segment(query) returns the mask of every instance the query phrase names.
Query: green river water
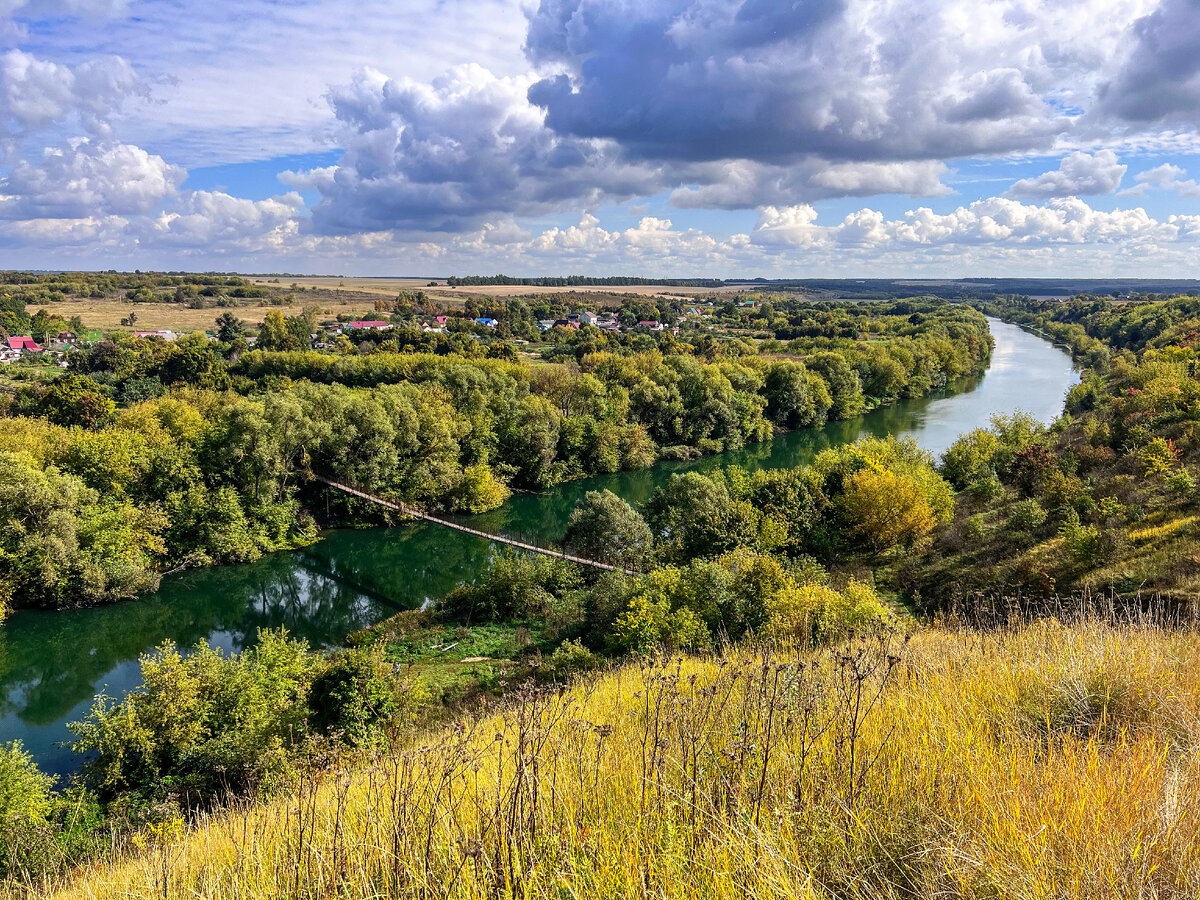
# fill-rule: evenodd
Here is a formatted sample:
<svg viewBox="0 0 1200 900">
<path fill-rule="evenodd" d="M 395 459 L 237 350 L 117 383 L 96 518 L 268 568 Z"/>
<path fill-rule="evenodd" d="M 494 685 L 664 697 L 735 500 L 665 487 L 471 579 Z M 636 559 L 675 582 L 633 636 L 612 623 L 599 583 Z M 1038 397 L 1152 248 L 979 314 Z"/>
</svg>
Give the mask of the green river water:
<svg viewBox="0 0 1200 900">
<path fill-rule="evenodd" d="M 99 608 L 58 612 L 20 611 L 0 626 L 0 743 L 20 739 L 46 772 L 67 773 L 79 762 L 62 743 L 71 737 L 65 723 L 83 717 L 97 692 L 118 696 L 139 682 L 138 656 L 168 638 L 185 647 L 203 641 L 235 651 L 252 642 L 259 628 L 286 626 L 292 634 L 318 645 L 338 644 L 348 633 L 436 597 L 480 572 L 495 549 L 489 541 L 427 523 L 390 528 L 332 532 L 310 548 L 272 555 L 249 565 L 186 572 L 164 578 L 159 591 L 136 601 Z M 674 472 L 737 464 L 750 468 L 790 467 L 806 463 L 820 450 L 867 435 L 911 435 L 925 448 L 939 454 L 962 432 L 987 424 L 990 415 L 1022 409 L 1049 423 L 1061 412 L 1065 392 L 1079 380 L 1068 355 L 1037 336 L 993 319 L 989 321 L 996 344 L 989 372 L 945 395 L 902 402 L 855 419 L 782 435 L 765 444 L 689 462 L 663 462 L 651 468 L 568 483 L 542 493 L 516 495 L 500 509 L 471 519 L 473 528 L 554 540 L 564 533 L 567 518 L 584 491 L 606 487 L 637 506 Z"/>
</svg>

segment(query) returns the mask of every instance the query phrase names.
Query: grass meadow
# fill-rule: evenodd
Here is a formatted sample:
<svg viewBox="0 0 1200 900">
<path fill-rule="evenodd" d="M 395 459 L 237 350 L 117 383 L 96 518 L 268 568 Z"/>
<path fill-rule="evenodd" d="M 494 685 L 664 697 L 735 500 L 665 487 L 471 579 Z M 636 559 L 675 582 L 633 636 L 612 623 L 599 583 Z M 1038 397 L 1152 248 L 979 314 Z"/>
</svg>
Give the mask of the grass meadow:
<svg viewBox="0 0 1200 900">
<path fill-rule="evenodd" d="M 267 803 L 238 805 L 187 827 L 148 830 L 114 858 L 76 872 L 57 892 L 63 898 L 489 897 L 852 898 L 1179 898 L 1200 896 L 1200 645 L 1192 631 L 1090 619 L 1070 625 L 1051 620 L 985 631 L 945 627 L 857 636 L 832 649 L 743 648 L 722 655 L 649 659 L 581 680 L 564 690 L 520 689 L 501 707 L 411 735 L 387 754 L 343 761 Z"/>
</svg>

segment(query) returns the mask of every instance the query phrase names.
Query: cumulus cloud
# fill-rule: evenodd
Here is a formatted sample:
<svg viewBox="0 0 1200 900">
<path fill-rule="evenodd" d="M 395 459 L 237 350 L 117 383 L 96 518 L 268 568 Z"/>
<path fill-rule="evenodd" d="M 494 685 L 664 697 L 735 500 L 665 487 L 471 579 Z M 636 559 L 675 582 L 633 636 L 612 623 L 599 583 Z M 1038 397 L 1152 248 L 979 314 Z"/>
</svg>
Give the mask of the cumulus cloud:
<svg viewBox="0 0 1200 900">
<path fill-rule="evenodd" d="M 186 177 L 185 171 L 136 146 L 78 139 L 56 148 L 47 148 L 38 162 L 19 160 L 6 178 L 0 179 L 0 216 L 7 218 L 79 218 L 92 216 L 145 214 L 151 212 L 166 198 L 175 193 Z"/>
<path fill-rule="evenodd" d="M 1152 12 L 1135 22 L 1124 55 L 1125 61 L 1119 72 L 1101 87 L 1100 111 L 1136 123 L 1164 121 L 1182 123 L 1193 128 L 1200 124 L 1200 46 L 1200 0 L 1163 0 Z"/>
<path fill-rule="evenodd" d="M 1077 197 L 1053 199 L 1042 205 L 1024 204 L 1011 199 L 995 197 L 979 200 L 941 215 L 926 207 L 908 211 L 900 219 L 886 220 L 878 211 L 865 209 L 845 217 L 841 223 L 831 226 L 817 226 L 815 211 L 809 206 L 763 209 L 751 240 L 765 246 L 869 245 L 878 248 L 944 247 L 958 245 L 989 245 L 1018 250 L 1039 246 L 1101 244 L 1127 242 L 1167 244 L 1195 239 L 1193 217 L 1171 217 L 1165 221 L 1156 220 L 1140 208 L 1107 212 L 1094 209 Z"/>
<path fill-rule="evenodd" d="M 532 214 L 575 205 L 586 206 L 653 193 L 662 181 L 657 166 L 625 163 L 610 142 L 557 136 L 545 127 L 542 113 L 526 100 L 529 78 L 500 78 L 478 65 L 458 66 L 430 83 L 391 79 L 366 69 L 349 84 L 334 89 L 328 96 L 340 126 L 345 153 L 337 166 L 280 176 L 293 188 L 320 190 L 323 199 L 313 212 L 313 226 L 319 234 L 334 234 L 400 228 L 428 231 L 463 231 L 477 226 L 491 213 Z"/>
<path fill-rule="evenodd" d="M 238 250 L 280 248 L 287 239 L 297 233 L 297 218 L 305 208 L 300 194 L 292 192 L 262 201 L 253 201 L 232 196 L 223 192 L 196 191 L 186 193 L 178 204 L 155 218 L 132 223 L 140 241 L 151 244 L 179 248 Z"/>
<path fill-rule="evenodd" d="M 0 55 L 0 138 L 21 136 L 75 118 L 88 134 L 111 135 L 109 116 L 131 97 L 147 95 L 146 89 L 128 62 L 114 56 L 89 61 L 73 67 L 42 59 L 19 50 L 11 50 Z"/>
<path fill-rule="evenodd" d="M 791 204 L 835 197 L 863 197 L 884 194 L 901 194 L 924 197 L 942 196 L 953 192 L 940 181 L 948 168 L 942 161 L 827 163 L 819 159 L 807 159 L 791 165 L 770 165 L 747 160 L 737 160 L 718 163 L 695 163 L 675 170 L 678 177 L 694 179 L 698 183 L 676 189 L 670 196 L 672 204 L 682 209 L 696 208 L 745 209 L 774 204 Z"/>
<path fill-rule="evenodd" d="M 961 20 L 949 4 L 896 5 L 879 0 L 833 2 L 773 3 L 730 0 L 648 0 L 635 6 L 613 0 L 544 0 L 531 17 L 526 49 L 534 64 L 561 70 L 531 86 L 529 99 L 547 111 L 547 123 L 558 133 L 617 140 L 631 154 L 654 159 L 713 160 L 738 158 L 780 164 L 812 153 L 831 161 L 928 159 L 1046 147 L 1065 123 L 1034 86 L 1042 68 L 1025 59 L 979 52 L 1005 44 L 1020 28 L 1000 19 L 984 30 Z M 981 59 L 1004 60 L 1003 64 L 979 64 Z"/>
<path fill-rule="evenodd" d="M 1135 186 L 1120 192 L 1123 195 L 1142 195 L 1152 188 L 1178 193 L 1182 197 L 1195 198 L 1200 196 L 1200 181 L 1186 178 L 1187 173 L 1182 167 L 1166 163 L 1135 175 Z"/>
<path fill-rule="evenodd" d="M 1013 184 L 1006 194 L 1011 197 L 1042 198 L 1110 194 L 1118 188 L 1128 167 L 1119 163 L 1116 154 L 1110 150 L 1102 150 L 1093 154 L 1077 151 L 1062 159 L 1058 169 L 1033 178 L 1022 179 Z"/>
</svg>

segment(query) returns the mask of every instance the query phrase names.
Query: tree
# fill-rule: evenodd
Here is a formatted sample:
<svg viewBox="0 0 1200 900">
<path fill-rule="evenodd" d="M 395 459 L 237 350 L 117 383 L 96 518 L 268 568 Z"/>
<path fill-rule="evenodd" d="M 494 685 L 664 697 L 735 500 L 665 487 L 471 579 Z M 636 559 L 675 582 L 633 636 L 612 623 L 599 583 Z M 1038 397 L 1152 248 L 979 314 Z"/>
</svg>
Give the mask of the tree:
<svg viewBox="0 0 1200 900">
<path fill-rule="evenodd" d="M 852 474 L 846 481 L 840 503 L 842 511 L 852 530 L 875 555 L 899 545 L 910 546 L 934 527 L 937 519 L 922 486 L 915 479 L 886 470 L 867 468 Z"/>
<path fill-rule="evenodd" d="M 38 413 L 55 424 L 68 427 L 79 426 L 90 429 L 102 427 L 110 422 L 115 411 L 115 402 L 103 393 L 99 384 L 86 376 L 66 375 L 53 383 L 40 398 L 38 405 Z"/>
<path fill-rule="evenodd" d="M 227 311 L 218 316 L 215 322 L 218 339 L 225 343 L 231 343 L 239 338 L 244 337 L 246 333 L 246 323 L 232 313 Z"/>
<path fill-rule="evenodd" d="M 280 310 L 274 309 L 268 312 L 260 329 L 256 346 L 264 350 L 287 350 L 298 349 L 295 337 L 290 331 L 286 320 Z"/>
<path fill-rule="evenodd" d="M 865 405 L 859 375 L 839 353 L 825 351 L 813 354 L 805 359 L 806 368 L 820 375 L 829 386 L 832 402 L 829 414 L 833 419 L 843 419 L 858 415 L 864 410 Z"/>
<path fill-rule="evenodd" d="M 699 473 L 690 472 L 682 475 L 673 475 L 666 485 L 656 491 L 646 506 L 648 522 L 656 539 L 669 558 L 687 560 L 703 556 L 714 556 L 735 546 L 739 539 L 732 526 L 732 501 L 725 486 Z"/>
<path fill-rule="evenodd" d="M 652 545 L 652 534 L 643 517 L 626 502 L 608 490 L 587 492 L 584 498 L 571 514 L 564 543 L 571 552 L 586 558 L 617 563 L 623 567 L 636 568 L 643 562 Z"/>
</svg>

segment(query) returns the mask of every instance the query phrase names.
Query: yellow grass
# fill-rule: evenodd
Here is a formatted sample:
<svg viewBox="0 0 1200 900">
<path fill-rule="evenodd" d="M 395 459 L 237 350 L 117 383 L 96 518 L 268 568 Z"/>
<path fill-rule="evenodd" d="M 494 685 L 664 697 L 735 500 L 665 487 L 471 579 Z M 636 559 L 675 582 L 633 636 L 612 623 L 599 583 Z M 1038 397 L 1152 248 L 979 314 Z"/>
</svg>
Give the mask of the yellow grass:
<svg viewBox="0 0 1200 900">
<path fill-rule="evenodd" d="M 1190 526 L 1196 521 L 1197 516 L 1187 516 L 1159 525 L 1147 528 L 1129 530 L 1129 539 L 1136 543 L 1140 543 L 1152 540 L 1161 540 Z"/>
<path fill-rule="evenodd" d="M 76 873 L 62 898 L 184 897 L 732 897 L 1187 898 L 1200 896 L 1200 695 L 1200 648 L 1194 635 L 1134 627 L 1049 622 L 998 633 L 926 631 L 901 648 L 895 639 L 851 643 L 844 654 L 740 651 L 724 660 L 691 658 L 625 668 L 556 695 L 518 697 L 504 712 L 425 733 L 396 753 L 314 779 L 289 796 L 215 816 L 180 838 L 165 830 L 143 836 L 144 850 Z"/>
<path fill-rule="evenodd" d="M 311 303 L 322 308 L 321 316 L 330 318 L 341 313 L 360 314 L 371 319 L 378 316 L 370 304 L 361 300 L 342 306 L 337 301 L 326 296 L 315 300 L 300 294 L 291 307 L 258 306 L 256 301 L 249 301 L 252 305 L 223 308 L 193 309 L 178 303 L 134 303 L 121 300 L 99 300 L 85 299 L 69 300 L 40 307 L 31 305 L 27 310 L 31 315 L 44 308 L 48 313 L 68 319 L 78 315 L 87 329 L 128 332 L 167 329 L 182 333 L 197 331 L 212 331 L 217 317 L 227 311 L 255 326 L 260 325 L 271 308 L 279 309 L 286 315 L 296 315 L 304 305 Z M 137 313 L 137 322 L 131 327 L 119 325 L 122 319 L 128 317 L 131 312 Z"/>
</svg>

